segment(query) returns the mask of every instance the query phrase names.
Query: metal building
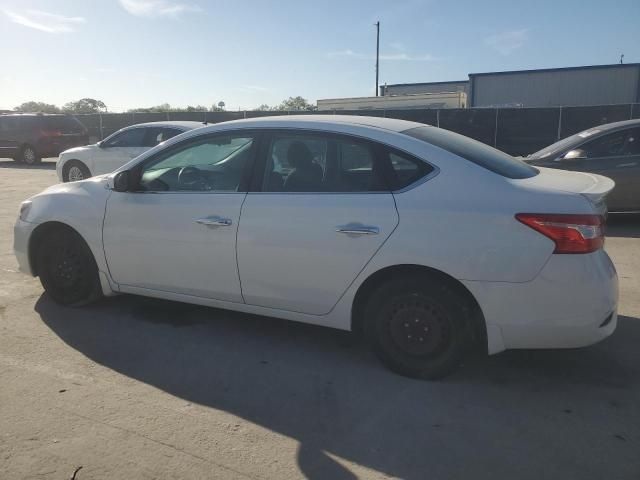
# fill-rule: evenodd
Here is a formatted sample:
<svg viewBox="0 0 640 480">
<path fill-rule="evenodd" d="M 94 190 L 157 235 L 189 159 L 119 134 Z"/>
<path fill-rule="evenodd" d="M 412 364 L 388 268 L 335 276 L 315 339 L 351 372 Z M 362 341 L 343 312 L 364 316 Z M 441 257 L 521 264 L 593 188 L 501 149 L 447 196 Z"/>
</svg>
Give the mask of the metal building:
<svg viewBox="0 0 640 480">
<path fill-rule="evenodd" d="M 469 103 L 471 107 L 504 107 L 511 106 L 534 107 L 602 105 L 609 104 L 624 104 L 640 102 L 640 63 L 635 63 L 547 69 L 481 73 L 469 74 Z"/>
<path fill-rule="evenodd" d="M 469 74 L 469 81 L 460 80 L 456 81 L 396 84 L 380 86 L 380 94 L 384 96 L 431 93 L 464 92 L 468 97 L 468 107 L 538 107 L 583 106 L 640 103 L 640 63 L 632 63 L 532 70 L 478 73 Z"/>
<path fill-rule="evenodd" d="M 468 94 L 468 80 L 461 80 L 457 81 L 445 81 L 439 82 L 417 83 L 396 84 L 380 86 L 380 96 L 403 95 L 413 94 L 436 93 L 461 92 Z"/>
</svg>

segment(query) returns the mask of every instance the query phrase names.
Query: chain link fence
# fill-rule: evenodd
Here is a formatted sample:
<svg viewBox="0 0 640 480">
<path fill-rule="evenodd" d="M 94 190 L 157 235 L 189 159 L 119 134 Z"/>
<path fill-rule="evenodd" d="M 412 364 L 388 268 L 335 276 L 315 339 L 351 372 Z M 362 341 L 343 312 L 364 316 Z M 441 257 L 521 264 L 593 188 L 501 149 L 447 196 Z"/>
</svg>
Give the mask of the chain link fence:
<svg viewBox="0 0 640 480">
<path fill-rule="evenodd" d="M 92 141 L 101 140 L 123 127 L 145 122 L 166 121 L 196 121 L 210 123 L 215 123 L 246 118 L 295 114 L 337 114 L 384 117 L 408 120 L 441 127 L 470 137 L 514 155 L 528 155 L 556 141 L 588 128 L 602 124 L 636 118 L 640 118 L 640 104 L 623 104 L 595 106 L 539 108 L 500 108 L 377 110 L 304 112 L 269 111 L 206 112 L 114 113 L 75 115 L 87 128 Z"/>
</svg>

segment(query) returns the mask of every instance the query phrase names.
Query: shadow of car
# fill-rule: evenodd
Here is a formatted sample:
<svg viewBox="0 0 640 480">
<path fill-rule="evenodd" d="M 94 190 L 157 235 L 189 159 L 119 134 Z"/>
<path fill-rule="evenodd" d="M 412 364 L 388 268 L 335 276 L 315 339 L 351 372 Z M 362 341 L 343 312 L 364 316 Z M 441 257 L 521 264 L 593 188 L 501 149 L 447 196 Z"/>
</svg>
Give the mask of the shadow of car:
<svg viewBox="0 0 640 480">
<path fill-rule="evenodd" d="M 140 297 L 123 296 L 105 300 L 83 310 L 58 306 L 43 295 L 34 307 L 47 326 L 67 344 L 102 365 L 188 401 L 227 412 L 299 441 L 298 466 L 308 478 L 355 478 L 353 473 L 331 458 L 332 454 L 393 477 L 404 478 L 482 478 L 539 478 L 550 470 L 559 477 L 585 478 L 624 477 L 640 470 L 636 440 L 625 442 L 617 437 L 640 439 L 640 415 L 635 400 L 640 394 L 640 319 L 621 316 L 617 333 L 598 345 L 578 350 L 534 351 L 511 351 L 488 358 L 470 358 L 464 368 L 444 382 L 434 383 L 409 380 L 379 368 L 366 348 L 360 346 L 349 333 L 280 320 Z M 581 442 L 569 442 L 579 436 Z"/>
</svg>

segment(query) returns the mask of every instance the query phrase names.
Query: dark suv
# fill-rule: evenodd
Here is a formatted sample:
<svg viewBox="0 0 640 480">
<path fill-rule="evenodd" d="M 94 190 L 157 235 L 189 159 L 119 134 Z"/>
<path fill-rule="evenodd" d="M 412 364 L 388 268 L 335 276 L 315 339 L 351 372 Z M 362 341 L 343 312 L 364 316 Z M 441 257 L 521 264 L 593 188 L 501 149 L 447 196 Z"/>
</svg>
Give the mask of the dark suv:
<svg viewBox="0 0 640 480">
<path fill-rule="evenodd" d="M 86 128 L 75 118 L 67 115 L 47 114 L 1 114 L 0 119 L 0 157 L 12 158 L 17 161 L 30 165 L 36 164 L 44 157 L 54 157 L 66 149 L 87 144 L 89 139 Z"/>
</svg>

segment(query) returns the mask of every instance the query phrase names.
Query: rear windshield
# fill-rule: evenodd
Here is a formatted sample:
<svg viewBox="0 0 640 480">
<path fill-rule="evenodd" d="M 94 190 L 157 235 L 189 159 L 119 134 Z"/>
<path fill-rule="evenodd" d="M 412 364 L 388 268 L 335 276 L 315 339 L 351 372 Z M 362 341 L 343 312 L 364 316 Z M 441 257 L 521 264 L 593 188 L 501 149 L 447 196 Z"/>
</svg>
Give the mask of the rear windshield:
<svg viewBox="0 0 640 480">
<path fill-rule="evenodd" d="M 66 116 L 42 116 L 43 125 L 48 129 L 56 129 L 60 130 L 64 132 L 81 132 L 85 130 L 84 126 L 76 119 L 74 117 Z"/>
<path fill-rule="evenodd" d="M 406 130 L 401 133 L 426 142 L 450 152 L 502 176 L 513 179 L 521 179 L 533 177 L 538 174 L 538 170 L 522 161 L 485 144 L 461 135 L 439 128 L 425 126 Z"/>
</svg>

